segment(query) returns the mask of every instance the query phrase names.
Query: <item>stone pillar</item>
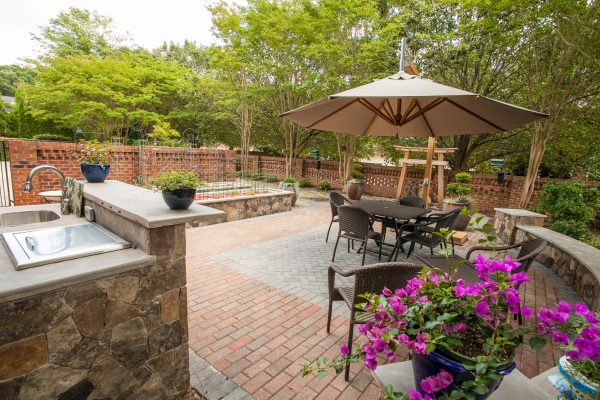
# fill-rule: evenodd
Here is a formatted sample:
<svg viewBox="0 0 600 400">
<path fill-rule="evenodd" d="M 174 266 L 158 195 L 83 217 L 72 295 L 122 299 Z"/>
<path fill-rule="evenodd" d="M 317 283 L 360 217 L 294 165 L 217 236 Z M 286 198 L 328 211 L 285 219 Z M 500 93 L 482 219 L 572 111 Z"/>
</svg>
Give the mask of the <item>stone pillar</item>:
<svg viewBox="0 0 600 400">
<path fill-rule="evenodd" d="M 499 208 L 495 208 L 495 219 L 494 226 L 498 239 L 505 243 L 514 243 L 517 225 L 543 226 L 546 216 L 542 214 L 537 213 L 526 210 L 519 209 Z"/>
</svg>

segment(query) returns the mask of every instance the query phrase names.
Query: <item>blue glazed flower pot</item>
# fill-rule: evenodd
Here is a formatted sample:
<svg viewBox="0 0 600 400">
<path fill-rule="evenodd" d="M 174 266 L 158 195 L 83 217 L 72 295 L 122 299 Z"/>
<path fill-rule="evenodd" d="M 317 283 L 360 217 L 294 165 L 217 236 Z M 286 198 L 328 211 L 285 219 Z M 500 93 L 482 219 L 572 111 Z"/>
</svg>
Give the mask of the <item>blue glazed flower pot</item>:
<svg viewBox="0 0 600 400">
<path fill-rule="evenodd" d="M 179 210 L 188 209 L 194 201 L 196 193 L 196 189 L 178 189 L 173 191 L 162 191 L 162 195 L 165 202 L 170 209 L 175 210 Z"/>
<path fill-rule="evenodd" d="M 587 400 L 598 399 L 599 388 L 589 381 L 581 374 L 574 370 L 569 360 L 566 356 L 562 356 L 559 360 L 558 365 L 558 370 L 562 379 L 559 383 L 560 395 L 556 398 L 561 399 Z"/>
<path fill-rule="evenodd" d="M 88 182 L 97 183 L 104 182 L 108 176 L 110 171 L 110 165 L 88 164 L 80 164 L 80 167 L 82 174 Z"/>
<path fill-rule="evenodd" d="M 443 369 L 453 375 L 453 386 L 460 386 L 464 381 L 472 379 L 472 373 L 463 367 L 462 362 L 468 358 L 458 353 L 447 351 L 442 352 L 437 350 L 427 355 L 414 354 L 412 360 L 413 371 L 416 388 L 423 394 L 420 383 L 425 378 L 436 375 Z M 498 368 L 497 372 L 503 376 L 507 375 L 514 370 L 516 365 L 514 361 L 510 360 L 504 365 Z M 502 380 L 502 378 L 493 382 L 488 386 L 489 390 L 486 394 L 477 396 L 476 399 L 481 400 L 487 399 L 499 386 Z"/>
</svg>

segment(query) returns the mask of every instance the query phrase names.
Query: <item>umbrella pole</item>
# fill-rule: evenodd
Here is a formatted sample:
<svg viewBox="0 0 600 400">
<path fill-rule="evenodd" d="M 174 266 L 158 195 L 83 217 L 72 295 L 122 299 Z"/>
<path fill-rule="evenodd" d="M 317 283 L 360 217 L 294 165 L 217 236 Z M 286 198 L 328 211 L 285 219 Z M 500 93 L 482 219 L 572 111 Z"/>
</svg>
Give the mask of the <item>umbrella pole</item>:
<svg viewBox="0 0 600 400">
<path fill-rule="evenodd" d="M 436 140 L 435 137 L 429 137 L 428 141 L 427 154 L 425 168 L 424 180 L 422 189 L 423 191 L 422 197 L 426 204 L 426 207 L 429 206 L 430 200 L 429 194 L 432 175 L 433 159 L 435 148 L 435 144 Z"/>
</svg>

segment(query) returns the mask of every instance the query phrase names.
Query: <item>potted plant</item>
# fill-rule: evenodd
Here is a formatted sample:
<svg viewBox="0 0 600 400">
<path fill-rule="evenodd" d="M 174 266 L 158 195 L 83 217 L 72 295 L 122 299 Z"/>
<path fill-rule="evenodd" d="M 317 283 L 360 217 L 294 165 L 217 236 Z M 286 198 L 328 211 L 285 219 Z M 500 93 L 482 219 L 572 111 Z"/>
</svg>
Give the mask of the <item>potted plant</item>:
<svg viewBox="0 0 600 400">
<path fill-rule="evenodd" d="M 595 314 L 582 304 L 572 307 L 563 301 L 554 309 L 539 309 L 539 324 L 532 324 L 533 310 L 521 305 L 517 287 L 528 280 L 525 272 L 510 273 L 520 265 L 508 257 L 502 260 L 491 260 L 479 255 L 473 260 L 481 281 L 475 284 L 466 283 L 461 279 L 453 280 L 452 273 L 434 269 L 424 269 L 420 275 L 410 280 L 405 287 L 393 291 L 386 288 L 379 294 L 364 294 L 365 302 L 356 308 L 376 322 L 360 325 L 359 332 L 366 337 L 366 342 L 352 350 L 345 346 L 340 347 L 341 355 L 333 360 L 319 359 L 315 365 L 302 365 L 302 376 L 316 371 L 320 376 L 330 367 L 341 373 L 347 361 L 355 362 L 361 359 L 371 371 L 377 368 L 379 355 L 383 355 L 390 361 L 394 360 L 399 346 L 407 346 L 411 353 L 416 390 L 405 393 L 396 393 L 388 386 L 385 399 L 486 399 L 501 383 L 503 377 L 514 369 L 514 351 L 523 341 L 524 335 L 530 335 L 529 344 L 535 350 L 545 347 L 547 335 L 577 349 L 595 363 L 600 359 L 600 332 Z M 526 322 L 521 325 L 511 324 L 512 315 L 521 311 Z"/>
<path fill-rule="evenodd" d="M 291 202 L 292 207 L 295 205 L 298 197 L 299 184 L 298 183 L 294 178 L 288 177 L 287 176 L 279 185 L 279 189 L 288 191 L 293 192 L 292 203 Z"/>
<path fill-rule="evenodd" d="M 456 182 L 448 183 L 446 190 L 451 197 L 444 199 L 443 209 L 445 213 L 460 207 L 463 210 L 456 219 L 452 229 L 461 231 L 466 229 L 470 221 L 470 216 L 468 212 L 471 208 L 471 202 L 470 195 L 472 191 L 471 183 L 473 178 L 471 174 L 464 172 L 460 172 L 455 175 Z"/>
<path fill-rule="evenodd" d="M 363 193 L 363 189 L 362 185 L 364 177 L 362 171 L 364 170 L 364 166 L 360 164 L 355 164 L 353 167 L 353 171 L 349 173 L 351 178 L 348 182 L 347 187 L 347 191 L 348 197 L 352 200 L 360 200 Z"/>
<path fill-rule="evenodd" d="M 182 172 L 173 171 L 169 172 L 165 172 L 155 177 L 150 179 L 150 182 L 162 191 L 163 199 L 170 209 L 175 210 L 180 210 L 189 208 L 194 201 L 197 187 L 203 184 L 196 176 L 193 172 L 184 173 Z"/>
<path fill-rule="evenodd" d="M 97 140 L 81 140 L 82 147 L 80 161 L 80 170 L 87 182 L 97 183 L 105 181 L 110 171 L 110 155 L 113 151 L 113 147 L 107 143 L 98 142 Z"/>
</svg>

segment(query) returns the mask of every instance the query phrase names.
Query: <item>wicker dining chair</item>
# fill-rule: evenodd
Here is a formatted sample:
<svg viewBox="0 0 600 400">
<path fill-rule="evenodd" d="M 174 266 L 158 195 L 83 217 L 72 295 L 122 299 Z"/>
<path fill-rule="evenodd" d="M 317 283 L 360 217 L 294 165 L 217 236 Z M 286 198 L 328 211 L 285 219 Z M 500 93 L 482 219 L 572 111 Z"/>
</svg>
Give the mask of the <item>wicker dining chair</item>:
<svg viewBox="0 0 600 400">
<path fill-rule="evenodd" d="M 456 209 L 446 213 L 430 214 L 420 218 L 417 222 L 404 224 L 399 227 L 397 239 L 395 260 L 400 252 L 404 252 L 403 243 L 411 242 L 407 255 L 407 259 L 411 255 L 416 244 L 429 247 L 433 256 L 433 248 L 438 246 L 443 247 L 444 243 L 443 238 L 433 233 L 445 229 L 450 229 L 462 209 Z M 452 251 L 454 255 L 454 242 L 451 237 Z"/>
<path fill-rule="evenodd" d="M 381 293 L 385 286 L 392 291 L 405 287 L 408 281 L 420 273 L 422 266 L 405 262 L 387 262 L 349 269 L 345 269 L 336 264 L 330 266 L 328 272 L 328 280 L 329 302 L 327 326 L 327 333 L 330 333 L 333 301 L 344 301 L 350 309 L 350 321 L 348 335 L 348 349 L 352 348 L 354 325 L 375 322 L 371 315 L 356 315 L 356 305 L 365 301 L 359 295 L 367 293 Z M 354 286 L 335 286 L 335 274 L 345 277 L 355 276 Z M 350 362 L 346 362 L 345 381 L 349 381 Z"/>
<path fill-rule="evenodd" d="M 528 272 L 528 270 L 537 256 L 546 248 L 546 241 L 538 238 L 536 239 L 531 239 L 511 245 L 503 246 L 475 246 L 469 249 L 466 254 L 466 260 L 470 260 L 472 253 L 476 251 L 504 251 L 518 248 L 519 250 L 516 256 L 515 260 L 521 264 L 517 269 L 511 271 L 511 273 Z M 522 315 L 519 308 L 519 312 L 515 315 L 515 319 L 517 319 L 519 324 L 523 324 Z M 516 289 L 518 290 L 520 285 Z"/>
<path fill-rule="evenodd" d="M 420 208 L 426 208 L 426 204 L 424 200 L 420 197 L 412 196 L 407 196 L 405 197 L 404 197 L 399 200 L 399 204 L 402 205 Z"/>
<path fill-rule="evenodd" d="M 337 208 L 339 220 L 339 229 L 332 257 L 332 262 L 335 261 L 335 257 L 340 238 L 346 238 L 348 241 L 348 252 L 350 252 L 350 241 L 355 241 L 363 243 L 358 251 L 363 250 L 362 265 L 364 265 L 367 249 L 368 240 L 373 239 L 379 248 L 379 260 L 381 260 L 382 243 L 380 233 L 376 232 L 371 229 L 371 222 L 370 215 L 365 211 L 359 208 L 349 205 L 343 205 Z"/>
<path fill-rule="evenodd" d="M 515 260 L 521 264 L 521 265 L 510 273 L 527 272 L 529 268 L 535 259 L 535 257 L 541 253 L 546 246 L 546 241 L 539 239 L 532 239 L 520 242 L 512 245 L 500 246 L 475 246 L 469 249 L 466 254 L 466 259 L 469 260 L 473 252 L 478 251 L 504 251 L 512 249 L 519 249 L 517 254 Z"/>
<path fill-rule="evenodd" d="M 347 199 L 340 193 L 336 192 L 331 192 L 329 195 L 329 201 L 331 209 L 331 219 L 326 238 L 326 242 L 328 242 L 328 238 L 330 233 L 331 228 L 334 222 L 338 222 L 338 207 L 344 205 Z"/>
</svg>

